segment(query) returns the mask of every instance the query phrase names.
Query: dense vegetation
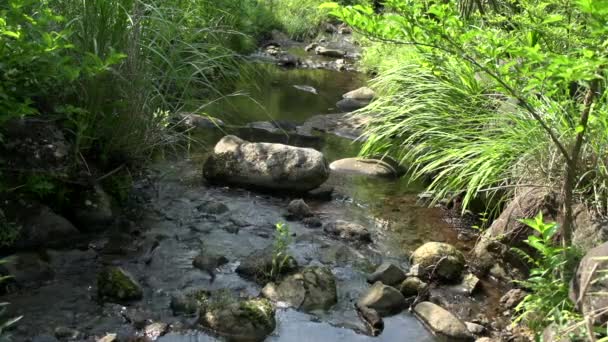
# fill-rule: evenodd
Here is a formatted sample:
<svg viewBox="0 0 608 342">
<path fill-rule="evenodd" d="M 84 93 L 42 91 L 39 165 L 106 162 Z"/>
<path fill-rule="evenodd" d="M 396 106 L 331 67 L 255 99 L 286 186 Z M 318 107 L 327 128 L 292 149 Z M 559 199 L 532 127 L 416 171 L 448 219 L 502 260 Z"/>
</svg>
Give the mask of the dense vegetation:
<svg viewBox="0 0 608 342">
<path fill-rule="evenodd" d="M 485 197 L 491 211 L 509 198 L 521 187 L 547 188 L 561 194 L 563 220 L 559 227 L 564 249 L 552 246 L 557 226 L 544 226 L 542 220 L 532 224 L 544 241 L 533 236 L 528 241 L 544 261 L 537 263 L 530 281 L 523 285 L 534 290 L 534 295 L 520 307 L 532 325 L 544 326 L 557 315 L 570 310 L 560 303 L 566 303 L 568 278 L 573 266 L 569 252 L 572 240 L 572 208 L 575 203 L 583 203 L 600 215 L 606 215 L 608 202 L 606 161 L 608 156 L 606 149 L 608 114 L 606 110 L 606 24 L 608 17 L 608 4 L 603 1 L 491 1 L 487 3 L 463 0 L 455 2 L 431 2 L 390 0 L 384 2 L 384 10 L 378 14 L 371 7 L 357 6 L 345 8 L 334 4 L 325 5 L 335 15 L 360 31 L 367 39 L 368 45 L 363 63 L 367 69 L 379 73 L 373 85 L 382 94 L 377 100 L 357 114 L 372 117 L 366 129 L 367 141 L 362 154 L 389 153 L 410 166 L 415 176 L 434 175 L 430 188 L 437 200 L 448 197 L 463 196 L 463 210 L 476 198 Z"/>
</svg>

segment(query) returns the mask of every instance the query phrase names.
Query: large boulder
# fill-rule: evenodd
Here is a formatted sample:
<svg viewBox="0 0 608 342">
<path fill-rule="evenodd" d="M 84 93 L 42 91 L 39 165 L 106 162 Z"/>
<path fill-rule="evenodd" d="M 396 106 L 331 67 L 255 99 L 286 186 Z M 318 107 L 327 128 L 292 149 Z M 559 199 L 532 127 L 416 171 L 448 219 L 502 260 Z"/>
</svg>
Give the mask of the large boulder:
<svg viewBox="0 0 608 342">
<path fill-rule="evenodd" d="M 271 303 L 266 299 L 249 299 L 245 300 L 223 303 L 211 303 L 201 306 L 199 317 L 199 324 L 211 330 L 215 333 L 232 341 L 255 342 L 264 340 L 276 328 L 275 310 Z"/>
<path fill-rule="evenodd" d="M 110 302 L 122 303 L 135 300 L 140 300 L 143 296 L 143 292 L 141 287 L 139 284 L 131 274 L 119 267 L 108 267 L 99 272 L 97 280 L 98 294 L 100 298 Z"/>
<path fill-rule="evenodd" d="M 451 341 L 473 341 L 473 336 L 468 330 L 465 324 L 450 312 L 431 302 L 421 302 L 415 306 L 414 311 L 417 316 L 436 334 Z"/>
<path fill-rule="evenodd" d="M 79 236 L 79 231 L 65 218 L 55 213 L 49 207 L 39 204 L 32 204 L 23 209 L 18 220 L 20 225 L 19 236 L 15 243 L 18 248 L 31 248 L 47 246 L 58 246 L 67 241 L 75 239 Z"/>
<path fill-rule="evenodd" d="M 365 101 L 369 102 L 373 100 L 375 96 L 375 92 L 371 89 L 367 87 L 362 87 L 355 90 L 348 92 L 343 95 L 343 98 L 348 99 L 353 99 L 361 101 Z"/>
<path fill-rule="evenodd" d="M 396 288 L 382 284 L 381 282 L 377 282 L 357 301 L 357 306 L 370 308 L 376 311 L 380 315 L 384 317 L 396 314 L 400 312 L 406 308 L 406 302 L 404 296 Z"/>
<path fill-rule="evenodd" d="M 600 217 L 593 212 L 589 210 L 587 206 L 580 204 L 573 209 L 574 221 L 574 229 L 572 239 L 573 245 L 584 251 L 589 250 L 607 241 L 608 241 L 608 219 Z"/>
<path fill-rule="evenodd" d="M 363 174 L 361 175 L 384 177 L 394 177 L 400 174 L 400 170 L 389 163 L 382 160 L 363 158 L 346 158 L 344 159 L 336 160 L 330 164 L 330 169 L 335 172 L 344 173 Z"/>
<path fill-rule="evenodd" d="M 262 284 L 268 281 L 273 267 L 273 262 L 274 250 L 272 246 L 261 250 L 255 251 L 246 258 L 242 260 L 236 270 L 237 273 L 244 278 L 255 281 Z M 280 274 L 287 274 L 295 271 L 298 267 L 296 260 L 289 256 L 287 256 L 287 261 L 281 264 L 284 266 L 279 271 Z"/>
<path fill-rule="evenodd" d="M 512 257 L 509 246 L 513 246 L 522 247 L 523 241 L 534 232 L 519 220 L 534 217 L 541 211 L 545 220 L 554 221 L 558 214 L 556 209 L 560 207 L 558 202 L 556 194 L 543 188 L 526 188 L 519 191 L 514 198 L 507 206 L 500 215 L 484 233 L 476 245 L 473 252 L 473 265 L 482 273 L 488 272 L 500 260 L 511 262 L 516 262 L 516 258 Z"/>
<path fill-rule="evenodd" d="M 306 267 L 301 271 L 292 275 L 288 276 L 278 284 L 274 283 L 270 283 L 265 286 L 262 291 L 263 296 L 273 301 L 278 301 L 285 302 L 297 309 L 306 311 L 319 310 L 325 310 L 337 303 L 337 293 L 336 280 L 330 269 L 326 267 Z"/>
<path fill-rule="evenodd" d="M 212 181 L 277 190 L 308 191 L 316 188 L 326 181 L 329 175 L 329 169 L 328 164 L 322 153 L 309 148 L 300 148 L 281 144 L 263 143 L 250 143 L 234 136 L 229 135 L 221 139 L 217 144 L 213 152 L 205 163 L 203 173 L 206 179 Z"/>
<path fill-rule="evenodd" d="M 460 277 L 465 265 L 465 259 L 463 254 L 453 246 L 445 243 L 435 242 L 429 242 L 416 249 L 411 257 L 413 264 L 418 264 L 421 275 L 428 277 L 436 276 L 446 280 L 456 280 Z"/>
<path fill-rule="evenodd" d="M 608 242 L 588 251 L 581 261 L 571 282 L 569 295 L 571 300 L 581 312 L 584 315 L 595 319 L 596 324 L 602 324 L 608 321 L 608 313 L 604 309 L 608 307 L 608 277 L 605 276 L 605 270 L 608 269 Z M 600 315 L 591 315 L 595 312 L 604 312 Z"/>
<path fill-rule="evenodd" d="M 371 234 L 367 228 L 359 224 L 351 222 L 340 220 L 336 220 L 325 225 L 324 231 L 329 234 L 342 239 L 347 240 L 358 242 L 371 242 Z"/>
<path fill-rule="evenodd" d="M 342 50 L 334 49 L 329 48 L 321 46 L 319 46 L 315 48 L 315 53 L 318 55 L 335 58 L 342 58 L 346 56 L 346 52 Z"/>
</svg>

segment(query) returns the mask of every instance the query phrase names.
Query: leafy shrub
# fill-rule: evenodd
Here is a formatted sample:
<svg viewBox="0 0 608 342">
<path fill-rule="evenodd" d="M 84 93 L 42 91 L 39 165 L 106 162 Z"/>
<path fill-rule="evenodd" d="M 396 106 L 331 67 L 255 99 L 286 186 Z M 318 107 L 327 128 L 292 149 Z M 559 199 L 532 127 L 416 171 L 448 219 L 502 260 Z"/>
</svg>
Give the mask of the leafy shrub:
<svg viewBox="0 0 608 342">
<path fill-rule="evenodd" d="M 30 0 L 8 0 L 0 3 L 0 62 L 0 119 L 0 124 L 12 118 L 35 114 L 46 109 L 53 104 L 53 99 L 46 96 L 49 92 L 53 92 L 64 87 L 69 82 L 74 80 L 78 77 L 79 69 L 73 62 L 68 53 L 72 46 L 69 41 L 69 31 L 60 28 L 65 19 L 57 14 L 48 6 L 48 1 Z"/>
<path fill-rule="evenodd" d="M 524 281 L 518 281 L 519 285 L 531 291 L 515 309 L 520 314 L 513 322 L 523 321 L 536 331 L 540 332 L 553 321 L 562 318 L 573 319 L 574 308 L 568 297 L 569 283 L 567 278 L 567 258 L 572 257 L 573 250 L 570 246 L 565 248 L 556 245 L 554 237 L 558 230 L 558 224 L 544 222 L 542 212 L 533 219 L 520 220 L 534 230 L 538 235 L 530 235 L 524 242 L 532 248 L 533 254 L 526 252 L 521 249 L 513 249 L 532 266 L 529 278 Z"/>
</svg>

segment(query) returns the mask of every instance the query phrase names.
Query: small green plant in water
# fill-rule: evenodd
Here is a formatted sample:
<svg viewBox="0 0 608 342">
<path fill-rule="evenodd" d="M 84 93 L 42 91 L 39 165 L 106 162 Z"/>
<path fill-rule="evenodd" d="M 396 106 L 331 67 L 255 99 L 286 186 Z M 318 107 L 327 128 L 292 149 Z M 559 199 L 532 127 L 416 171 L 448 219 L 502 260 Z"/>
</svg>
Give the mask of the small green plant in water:
<svg viewBox="0 0 608 342">
<path fill-rule="evenodd" d="M 539 213 L 535 218 L 520 220 L 534 230 L 537 234 L 529 236 L 524 242 L 533 249 L 533 254 L 517 248 L 512 249 L 532 266 L 529 278 L 523 281 L 517 281 L 518 284 L 530 292 L 515 309 L 518 314 L 513 323 L 524 322 L 537 333 L 541 333 L 544 328 L 554 322 L 559 326 L 563 326 L 568 321 L 576 319 L 572 303 L 568 300 L 569 279 L 566 279 L 568 272 L 567 267 L 569 258 L 573 257 L 574 251 L 572 247 L 561 247 L 556 244 L 554 238 L 559 226 L 553 222 L 544 222 L 542 213 Z"/>
<path fill-rule="evenodd" d="M 291 233 L 287 224 L 280 222 L 276 224 L 276 232 L 272 262 L 272 266 L 269 273 L 269 279 L 275 280 L 291 265 L 292 257 L 288 253 L 288 248 L 292 241 Z"/>
</svg>

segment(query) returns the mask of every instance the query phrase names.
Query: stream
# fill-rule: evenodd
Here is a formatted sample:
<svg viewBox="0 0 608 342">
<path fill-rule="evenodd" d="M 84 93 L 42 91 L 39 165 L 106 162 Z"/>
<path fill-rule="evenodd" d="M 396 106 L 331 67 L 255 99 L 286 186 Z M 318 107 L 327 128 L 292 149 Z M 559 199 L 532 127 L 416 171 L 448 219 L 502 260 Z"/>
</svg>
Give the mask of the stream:
<svg viewBox="0 0 608 342">
<path fill-rule="evenodd" d="M 460 242 L 454 220 L 442 208 L 429 208 L 419 205 L 417 195 L 424 190 L 424 185 L 404 177 L 399 179 L 373 178 L 351 174 L 332 173 L 326 184 L 335 188 L 331 201 L 307 199 L 308 204 L 324 223 L 334 219 L 355 222 L 370 228 L 373 244 L 357 246 L 329 237 L 319 228 L 307 228 L 301 222 L 285 220 L 286 206 L 294 198 L 280 194 L 261 193 L 243 189 L 207 185 L 200 174 L 206 152 L 231 128 L 198 131 L 195 137 L 205 141 L 204 147 L 193 147 L 186 152 L 160 158 L 146 170 L 146 175 L 135 182 L 133 198 L 139 208 L 132 219 L 72 250 L 49 250 L 39 255 L 49 266 L 53 278 L 37 288 L 17 291 L 1 298 L 10 303 L 13 313 L 24 316 L 14 332 L 17 341 L 49 341 L 57 327 L 73 328 L 88 336 L 100 337 L 115 332 L 119 338 L 132 335 L 139 319 L 172 324 L 170 331 L 156 341 L 165 342 L 217 341 L 217 337 L 192 327 L 193 318 L 175 317 L 170 310 L 171 295 L 197 289 L 226 290 L 238 296 L 258 296 L 262 287 L 235 274 L 236 266 L 253 252 L 273 245 L 276 222 L 287 222 L 295 239 L 289 250 L 300 266 L 321 265 L 330 267 L 337 280 L 338 304 L 326 312 L 305 313 L 282 307 L 277 308 L 277 327 L 266 341 L 436 341 L 435 337 L 408 311 L 385 319 L 385 329 L 379 337 L 365 335 L 366 328 L 356 313 L 354 303 L 369 287 L 365 277 L 381 262 L 390 261 L 407 268 L 409 254 L 426 241 L 443 241 L 468 251 L 472 242 Z M 344 93 L 364 85 L 367 80 L 361 74 L 318 69 L 284 69 L 270 64 L 256 63 L 236 84 L 237 90 L 250 96 L 229 97 L 204 109 L 210 114 L 222 118 L 230 127 L 243 126 L 250 122 L 274 120 L 300 124 L 318 114 L 338 113 L 335 104 Z M 96 274 L 105 265 L 120 266 L 134 275 L 144 289 L 143 299 L 125 307 L 116 304 L 100 303 L 96 300 Z M 357 142 L 330 134 L 317 133 L 314 145 L 321 150 L 329 161 L 356 156 L 360 146 Z M 192 266 L 192 260 L 202 250 L 225 256 L 230 262 L 217 270 L 215 279 Z M 262 131 L 235 130 L 250 140 L 267 141 Z M 229 209 L 226 213 L 203 214 L 210 204 L 222 203 Z M 314 87 L 316 94 L 299 89 L 293 86 Z"/>
</svg>

